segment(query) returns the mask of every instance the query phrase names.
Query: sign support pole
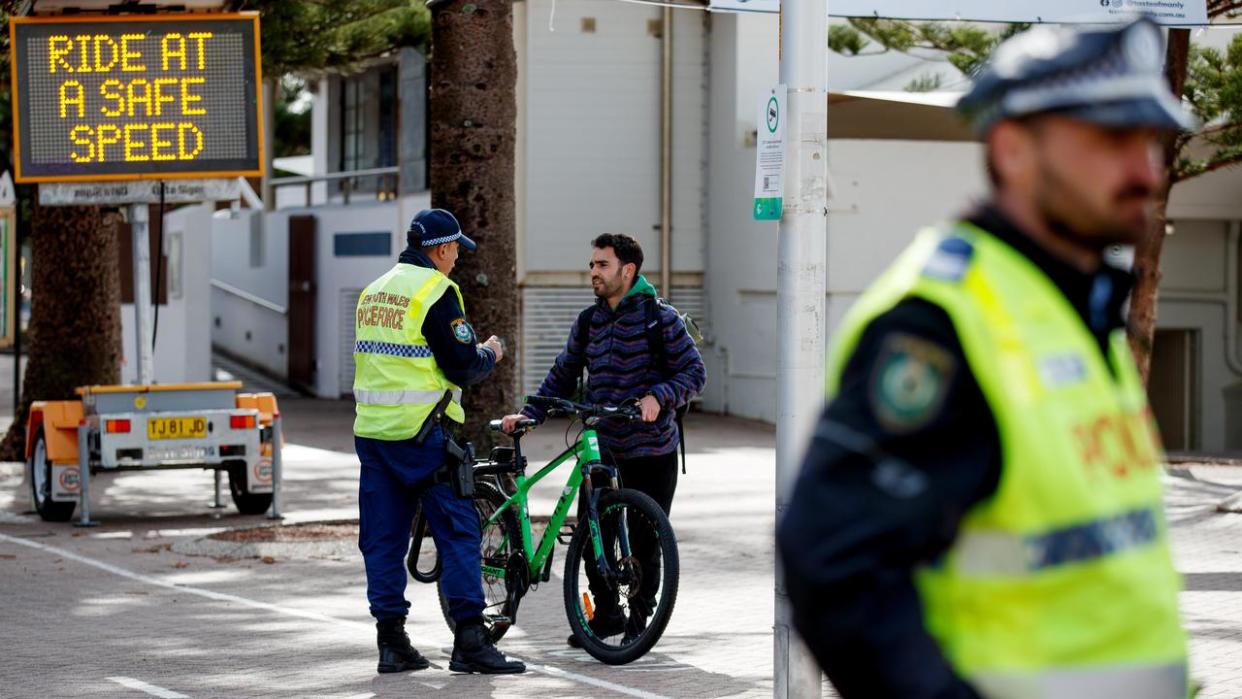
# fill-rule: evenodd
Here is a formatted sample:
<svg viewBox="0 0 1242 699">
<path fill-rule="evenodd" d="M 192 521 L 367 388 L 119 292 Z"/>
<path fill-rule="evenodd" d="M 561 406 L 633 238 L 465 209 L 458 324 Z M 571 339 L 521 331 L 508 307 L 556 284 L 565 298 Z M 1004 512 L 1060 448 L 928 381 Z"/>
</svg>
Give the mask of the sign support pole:
<svg viewBox="0 0 1242 699">
<path fill-rule="evenodd" d="M 788 89 L 784 136 L 785 163 L 778 248 L 777 279 L 777 346 L 776 514 L 780 518 L 791 494 L 824 399 L 827 226 L 827 0 L 806 0 L 781 3 L 781 47 L 779 79 Z M 774 648 L 774 698 L 779 699 L 805 699 L 821 697 L 821 675 L 817 662 L 795 630 L 782 567 L 778 558 L 776 574 Z"/>
<path fill-rule="evenodd" d="M 129 217 L 131 225 L 134 284 L 134 299 L 136 342 L 135 355 L 137 374 L 136 384 L 148 385 L 152 382 L 153 370 L 153 358 L 151 316 L 151 287 L 150 264 L 149 217 L 147 204 L 129 204 Z"/>
</svg>

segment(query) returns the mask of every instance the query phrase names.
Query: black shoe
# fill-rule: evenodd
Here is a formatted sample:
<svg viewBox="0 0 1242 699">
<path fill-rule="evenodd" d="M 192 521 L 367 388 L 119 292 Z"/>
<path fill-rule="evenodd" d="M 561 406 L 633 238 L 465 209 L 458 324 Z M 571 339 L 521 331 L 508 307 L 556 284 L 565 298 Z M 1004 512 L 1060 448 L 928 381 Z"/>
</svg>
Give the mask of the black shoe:
<svg viewBox="0 0 1242 699">
<path fill-rule="evenodd" d="M 588 623 L 588 627 L 597 638 L 604 638 L 617 635 L 626 630 L 626 620 L 620 609 L 615 609 L 610 612 L 601 613 L 598 611 Z M 582 646 L 576 635 L 571 634 L 567 639 L 567 646 L 574 648 L 581 648 Z"/>
<path fill-rule="evenodd" d="M 518 674 L 527 671 L 523 662 L 509 660 L 495 647 L 485 626 L 480 623 L 464 623 L 457 626 L 449 669 L 454 672 L 488 674 Z"/>
<path fill-rule="evenodd" d="M 655 605 L 654 601 L 639 597 L 631 601 L 629 618 L 625 622 L 625 631 L 624 642 L 627 643 L 640 636 L 646 631 L 648 621 L 654 610 Z"/>
<path fill-rule="evenodd" d="M 426 669 L 431 665 L 419 652 L 412 647 L 404 628 L 405 619 L 377 621 L 377 643 L 379 651 L 379 660 L 377 669 L 378 673 L 393 673 Z"/>
</svg>

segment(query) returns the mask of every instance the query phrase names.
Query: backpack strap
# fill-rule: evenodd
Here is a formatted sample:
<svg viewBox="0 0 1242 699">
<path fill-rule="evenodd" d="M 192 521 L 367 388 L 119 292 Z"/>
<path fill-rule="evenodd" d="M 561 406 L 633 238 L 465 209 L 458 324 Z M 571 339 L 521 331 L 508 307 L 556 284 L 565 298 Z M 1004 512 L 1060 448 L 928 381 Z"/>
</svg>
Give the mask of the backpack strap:
<svg viewBox="0 0 1242 699">
<path fill-rule="evenodd" d="M 650 352 L 653 356 L 653 361 L 663 376 L 668 377 L 671 373 L 668 369 L 661 321 L 659 315 L 661 300 L 653 297 L 645 306 L 645 331 Z"/>
<path fill-rule="evenodd" d="M 596 306 L 592 304 L 580 312 L 576 324 L 576 343 L 582 352 L 583 366 L 578 377 L 578 390 L 580 398 L 585 399 L 586 382 L 585 377 L 587 369 L 586 352 L 587 345 L 589 344 L 591 324 Z"/>
<path fill-rule="evenodd" d="M 576 337 L 577 343 L 585 355 L 586 346 L 589 342 L 590 328 L 596 307 L 594 304 L 582 310 L 577 319 L 576 326 Z"/>
<path fill-rule="evenodd" d="M 649 350 L 653 356 L 653 361 L 665 378 L 669 377 L 672 373 L 667 363 L 667 357 L 661 320 L 659 314 L 660 307 L 666 303 L 657 296 L 645 305 L 645 329 Z M 681 456 L 682 475 L 686 475 L 686 457 L 685 434 L 683 419 L 688 406 L 677 406 L 674 411 L 674 420 L 679 432 L 679 445 Z"/>
</svg>

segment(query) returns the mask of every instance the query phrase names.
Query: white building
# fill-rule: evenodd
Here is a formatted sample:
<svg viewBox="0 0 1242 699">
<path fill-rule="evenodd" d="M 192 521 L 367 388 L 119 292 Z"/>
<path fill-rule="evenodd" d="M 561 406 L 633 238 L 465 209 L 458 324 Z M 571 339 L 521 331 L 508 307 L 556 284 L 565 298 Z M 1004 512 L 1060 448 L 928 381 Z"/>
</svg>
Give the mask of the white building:
<svg viewBox="0 0 1242 699">
<path fill-rule="evenodd" d="M 218 212 L 211 225 L 211 341 L 216 347 L 329 398 L 349 394 L 352 371 L 352 311 L 359 289 L 394 263 L 411 215 L 430 201 L 426 189 L 425 62 L 408 48 L 343 74 L 317 76 L 314 85 L 314 175 L 277 188 L 276 211 Z M 660 280 L 662 61 L 665 36 L 660 8 L 607 0 L 528 0 L 515 4 L 515 43 L 518 61 L 518 278 L 524 311 L 520 353 L 523 389 L 533 389 L 562 345 L 572 319 L 591 299 L 585 273 L 590 239 L 603 232 L 626 232 L 642 241 L 648 261 L 643 270 L 655 284 Z M 776 224 L 751 220 L 758 95 L 778 81 L 776 16 L 676 11 L 671 33 L 671 299 L 700 319 L 709 337 L 702 349 L 710 373 L 703 408 L 771 421 L 775 410 Z M 951 217 L 985 191 L 980 152 L 948 109 L 952 95 L 901 92 L 911 81 L 936 72 L 945 89 L 962 89 L 961 75 L 945 64 L 897 54 L 830 59 L 830 156 L 833 183 L 828 240 L 828 326 L 833 326 L 860 292 L 921 227 Z M 1242 379 L 1239 351 L 1239 230 L 1242 214 L 1238 173 L 1225 170 L 1176 187 L 1169 209 L 1176 231 L 1166 246 L 1153 391 L 1169 447 L 1212 451 L 1242 448 L 1242 410 L 1227 415 L 1223 390 Z"/>
</svg>

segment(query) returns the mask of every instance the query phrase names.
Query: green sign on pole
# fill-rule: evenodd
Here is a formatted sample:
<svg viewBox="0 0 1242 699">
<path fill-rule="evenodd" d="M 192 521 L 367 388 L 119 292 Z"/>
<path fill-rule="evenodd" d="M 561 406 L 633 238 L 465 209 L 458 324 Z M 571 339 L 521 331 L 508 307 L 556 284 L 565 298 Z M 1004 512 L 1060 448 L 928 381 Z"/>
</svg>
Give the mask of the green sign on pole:
<svg viewBox="0 0 1242 699">
<path fill-rule="evenodd" d="M 782 211 L 784 164 L 784 125 L 787 88 L 783 84 L 764 93 L 761 100 L 758 122 L 755 188 L 753 213 L 755 220 L 780 220 Z"/>
</svg>

